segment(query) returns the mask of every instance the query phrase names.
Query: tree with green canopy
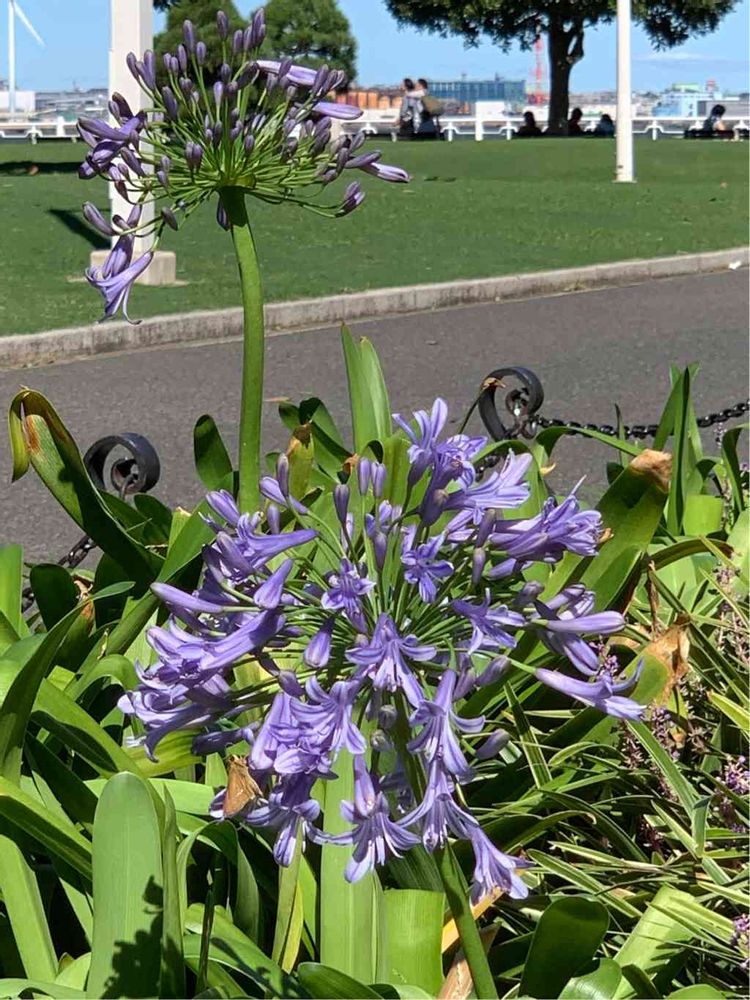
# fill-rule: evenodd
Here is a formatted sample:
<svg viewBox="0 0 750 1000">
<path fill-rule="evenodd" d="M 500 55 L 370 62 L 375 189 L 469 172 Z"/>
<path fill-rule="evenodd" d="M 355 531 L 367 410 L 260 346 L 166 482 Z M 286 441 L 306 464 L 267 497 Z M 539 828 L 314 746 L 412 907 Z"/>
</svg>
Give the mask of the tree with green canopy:
<svg viewBox="0 0 750 1000">
<path fill-rule="evenodd" d="M 297 63 L 315 68 L 323 64 L 344 71 L 350 81 L 356 74 L 356 59 L 357 43 L 352 34 L 349 22 L 334 0 L 269 0 L 265 5 L 265 14 L 267 33 L 263 52 L 274 58 L 289 56 Z"/>
<path fill-rule="evenodd" d="M 541 35 L 547 36 L 548 47 L 550 90 L 548 127 L 550 132 L 564 134 L 567 129 L 570 73 L 574 65 L 583 58 L 585 29 L 612 21 L 616 13 L 616 0 L 465 0 L 386 0 L 386 5 L 399 22 L 447 36 L 453 34 L 461 35 L 470 44 L 476 44 L 482 36 L 488 37 L 506 51 L 514 41 L 528 50 Z M 685 42 L 690 36 L 714 31 L 722 18 L 736 6 L 737 0 L 634 0 L 633 17 L 642 25 L 656 48 L 667 48 Z"/>
</svg>

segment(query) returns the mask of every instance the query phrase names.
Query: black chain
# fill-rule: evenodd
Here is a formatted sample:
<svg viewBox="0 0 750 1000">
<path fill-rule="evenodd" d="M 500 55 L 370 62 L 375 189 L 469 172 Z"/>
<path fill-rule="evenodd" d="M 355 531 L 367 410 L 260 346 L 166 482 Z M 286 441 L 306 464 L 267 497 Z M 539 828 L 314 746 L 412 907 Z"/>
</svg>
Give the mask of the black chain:
<svg viewBox="0 0 750 1000">
<path fill-rule="evenodd" d="M 576 421 L 567 421 L 557 418 L 547 418 L 541 415 L 535 415 L 528 423 L 540 428 L 567 427 L 572 435 L 583 430 L 594 431 L 610 436 L 618 436 L 617 428 L 610 424 L 581 423 Z M 744 401 L 697 419 L 698 428 L 708 428 L 742 416 L 750 411 L 750 402 Z M 658 430 L 658 423 L 646 424 L 623 425 L 622 431 L 624 438 L 643 439 L 654 437 Z"/>
<path fill-rule="evenodd" d="M 542 384 L 534 372 L 524 367 L 511 366 L 494 370 L 483 382 L 479 394 L 467 415 L 464 425 L 476 406 L 492 439 L 499 441 L 535 437 L 539 429 L 564 428 L 568 434 L 584 436 L 586 431 L 592 431 L 615 438 L 620 433 L 626 438 L 643 440 L 655 436 L 659 427 L 658 423 L 625 425 L 619 429 L 611 424 L 585 423 L 545 417 L 539 412 L 545 398 Z M 707 428 L 723 424 L 729 420 L 739 418 L 750 412 L 750 401 L 745 400 L 697 419 L 698 428 Z M 521 383 L 520 388 L 511 388 L 504 398 L 505 409 L 512 419 L 509 423 L 500 413 L 495 398 L 499 388 L 506 387 L 508 377 Z M 477 463 L 477 470 L 480 474 L 500 461 L 500 454 L 494 453 Z"/>
</svg>

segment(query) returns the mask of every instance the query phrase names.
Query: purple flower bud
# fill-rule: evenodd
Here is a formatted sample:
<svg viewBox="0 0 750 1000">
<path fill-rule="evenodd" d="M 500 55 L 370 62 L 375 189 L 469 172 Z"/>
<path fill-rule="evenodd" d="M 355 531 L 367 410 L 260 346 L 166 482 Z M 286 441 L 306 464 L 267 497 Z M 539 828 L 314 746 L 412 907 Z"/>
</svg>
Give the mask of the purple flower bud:
<svg viewBox="0 0 750 1000">
<path fill-rule="evenodd" d="M 186 145 L 185 154 L 186 160 L 191 169 L 198 170 L 201 164 L 203 154 L 203 150 L 200 144 L 188 141 Z"/>
<path fill-rule="evenodd" d="M 221 142 L 223 134 L 223 124 L 220 120 L 213 125 L 211 132 L 212 138 L 212 142 L 214 146 L 218 146 Z"/>
<path fill-rule="evenodd" d="M 317 71 L 311 89 L 311 95 L 316 98 L 324 96 L 327 91 L 327 87 L 329 76 L 329 69 L 327 65 L 323 64 Z"/>
<path fill-rule="evenodd" d="M 222 83 L 227 84 L 232 76 L 232 71 L 230 66 L 225 62 L 221 66 L 219 72 L 219 77 Z"/>
<path fill-rule="evenodd" d="M 286 454 L 281 453 L 278 458 L 276 465 L 276 477 L 282 496 L 289 497 L 289 460 Z"/>
<path fill-rule="evenodd" d="M 181 91 L 186 98 L 192 93 L 194 85 L 192 81 L 188 78 L 183 76 L 179 80 L 179 86 Z"/>
<path fill-rule="evenodd" d="M 190 20 L 186 19 L 183 23 L 183 37 L 185 46 L 188 52 L 192 54 L 196 48 L 196 39 L 194 25 Z"/>
<path fill-rule="evenodd" d="M 334 618 L 329 618 L 322 627 L 313 637 L 303 653 L 303 660 L 305 664 L 316 669 L 319 669 L 326 666 L 330 658 L 331 646 L 331 640 L 334 624 Z"/>
<path fill-rule="evenodd" d="M 170 87 L 164 86 L 162 89 L 162 95 L 167 115 L 173 121 L 177 121 L 179 113 L 178 104 L 175 96 Z"/>
<path fill-rule="evenodd" d="M 249 155 L 252 151 L 254 147 L 255 143 L 255 138 L 252 133 L 248 133 L 244 140 L 244 146 L 245 152 Z"/>
<path fill-rule="evenodd" d="M 333 492 L 333 496 L 334 504 L 337 516 L 342 526 L 346 526 L 346 520 L 348 508 L 350 493 L 349 487 L 344 484 L 337 484 Z"/>
<path fill-rule="evenodd" d="M 378 723 L 381 729 L 388 731 L 393 728 L 397 720 L 397 711 L 394 705 L 382 705 L 378 711 Z"/>
<path fill-rule="evenodd" d="M 131 74 L 136 80 L 140 80 L 140 73 L 138 67 L 138 61 L 135 53 L 129 52 L 126 57 L 126 64 Z"/>
<path fill-rule="evenodd" d="M 239 90 L 239 84 L 235 81 L 230 81 L 225 87 L 227 100 L 231 102 L 235 100 Z"/>
<path fill-rule="evenodd" d="M 222 9 L 216 12 L 216 22 L 219 38 L 223 41 L 228 37 L 229 29 L 229 20 L 226 14 Z"/>
<path fill-rule="evenodd" d="M 264 113 L 259 113 L 254 116 L 251 122 L 250 128 L 252 132 L 257 134 L 263 127 L 266 121 L 267 117 Z"/>
<path fill-rule="evenodd" d="M 378 531 L 373 535 L 372 540 L 373 550 L 377 567 L 382 570 L 384 566 L 387 554 L 387 536 L 382 532 Z"/>
<path fill-rule="evenodd" d="M 382 154 L 379 150 L 374 150 L 368 153 L 356 156 L 351 156 L 351 146 L 345 150 L 347 158 L 345 164 L 346 169 L 362 169 L 367 166 L 377 162 L 381 158 Z"/>
<path fill-rule="evenodd" d="M 229 231 L 231 227 L 227 214 L 220 199 L 217 204 L 216 217 L 217 222 L 223 230 Z"/>
<path fill-rule="evenodd" d="M 507 673 L 510 668 L 511 664 L 506 656 L 499 656 L 492 660 L 477 678 L 477 685 L 479 688 L 486 687 L 498 681 Z"/>
<path fill-rule="evenodd" d="M 456 682 L 453 699 L 457 701 L 465 697 L 473 690 L 476 685 L 476 673 L 470 665 L 468 668 L 462 670 Z"/>
<path fill-rule="evenodd" d="M 477 546 L 474 550 L 472 558 L 472 583 L 476 586 L 481 579 L 486 562 L 486 549 Z"/>
<path fill-rule="evenodd" d="M 364 130 L 361 130 L 352 137 L 351 137 L 349 146 L 350 154 L 352 154 L 359 150 L 364 145 L 366 138 L 366 134 Z"/>
<path fill-rule="evenodd" d="M 163 62 L 164 68 L 168 73 L 170 70 L 172 56 L 171 53 L 168 52 L 163 54 Z"/>
<path fill-rule="evenodd" d="M 195 46 L 195 54 L 198 65 L 202 67 L 204 65 L 207 55 L 207 49 L 206 44 L 202 41 L 198 41 Z"/>
<path fill-rule="evenodd" d="M 213 88 L 214 101 L 215 100 L 217 107 L 220 105 L 224 95 L 224 84 L 220 81 L 215 81 Z"/>
<path fill-rule="evenodd" d="M 157 179 L 161 185 L 161 186 L 168 190 L 169 182 L 168 177 L 166 173 L 162 170 L 157 170 L 156 175 Z"/>
<path fill-rule="evenodd" d="M 366 458 L 359 458 L 356 468 L 359 491 L 363 495 L 367 493 L 370 483 L 372 472 L 372 464 L 370 460 Z"/>
<path fill-rule="evenodd" d="M 280 509 L 275 503 L 269 503 L 266 512 L 266 518 L 269 529 L 272 534 L 279 534 L 281 530 Z"/>
<path fill-rule="evenodd" d="M 169 72 L 170 72 L 172 76 L 177 76 L 179 69 L 179 62 L 177 58 L 172 56 L 170 60 Z"/>
<path fill-rule="evenodd" d="M 172 209 L 165 207 L 161 209 L 161 216 L 165 223 L 171 228 L 176 231 L 179 228 L 177 219 Z"/>
<path fill-rule="evenodd" d="M 355 106 L 335 102 L 319 101 L 314 104 L 312 109 L 314 113 L 329 116 L 327 117 L 345 120 L 354 120 L 360 117 L 363 113 L 361 109 Z"/>
<path fill-rule="evenodd" d="M 379 462 L 372 462 L 372 478 L 373 492 L 376 499 L 380 499 L 383 494 L 387 473 L 386 466 Z"/>
<path fill-rule="evenodd" d="M 244 33 L 242 29 L 238 29 L 233 33 L 232 48 L 233 55 L 237 56 L 243 51 L 244 37 Z"/>
<path fill-rule="evenodd" d="M 236 81 L 239 88 L 241 89 L 247 86 L 254 81 L 257 76 L 257 69 L 252 63 L 245 63 L 239 73 Z"/>
<path fill-rule="evenodd" d="M 155 90 L 156 86 L 156 58 L 153 50 L 148 49 L 144 54 L 142 67 L 141 71 L 144 83 L 149 90 Z"/>
<path fill-rule="evenodd" d="M 184 45 L 181 42 L 177 47 L 177 57 L 179 66 L 182 73 L 186 73 L 188 65 L 188 56 L 187 51 Z"/>
<path fill-rule="evenodd" d="M 342 216 L 348 214 L 358 207 L 363 201 L 365 196 L 358 182 L 352 182 L 346 189 L 343 201 L 336 215 Z M 321 178 L 325 184 L 327 182 Z"/>
<path fill-rule="evenodd" d="M 103 216 L 99 209 L 90 202 L 86 202 L 83 206 L 83 214 L 87 221 L 104 236 L 114 236 L 116 233 L 112 226 Z"/>
<path fill-rule="evenodd" d="M 145 172 L 140 161 L 132 151 L 126 147 L 123 147 L 120 151 L 120 155 L 125 163 L 138 177 L 145 177 Z"/>
<path fill-rule="evenodd" d="M 265 37 L 266 32 L 265 21 L 265 13 L 263 8 L 259 8 L 253 16 L 249 29 L 249 34 L 245 38 L 245 44 L 247 49 L 256 49 L 261 45 Z"/>
<path fill-rule="evenodd" d="M 242 133 L 242 124 L 235 124 L 230 130 L 229 135 L 231 143 L 232 142 L 239 138 Z"/>
<path fill-rule="evenodd" d="M 216 205 L 216 220 L 222 228 L 228 232 L 231 228 L 226 211 L 219 198 L 219 200 Z"/>
<path fill-rule="evenodd" d="M 503 729 L 499 729 L 492 734 L 481 746 L 476 749 L 475 754 L 476 758 L 480 760 L 486 760 L 494 757 L 507 745 L 510 740 L 510 734 Z"/>
</svg>

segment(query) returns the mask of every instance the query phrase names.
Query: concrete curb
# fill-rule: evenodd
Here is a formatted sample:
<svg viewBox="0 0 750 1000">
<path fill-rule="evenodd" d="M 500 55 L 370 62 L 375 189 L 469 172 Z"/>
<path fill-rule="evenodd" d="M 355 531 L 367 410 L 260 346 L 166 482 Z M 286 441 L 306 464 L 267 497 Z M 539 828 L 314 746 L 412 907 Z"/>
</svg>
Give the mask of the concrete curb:
<svg viewBox="0 0 750 1000">
<path fill-rule="evenodd" d="M 502 301 L 634 283 L 650 279 L 720 271 L 738 263 L 746 267 L 750 261 L 750 247 L 741 247 L 727 250 L 593 265 L 584 267 L 496 277 L 381 289 L 356 293 L 268 304 L 265 308 L 267 332 L 273 334 L 335 325 L 340 322 L 391 316 L 399 314 Z M 0 337 L 0 367 L 14 368 L 106 353 L 199 341 L 226 339 L 241 336 L 242 311 L 238 308 L 215 311 L 205 311 L 150 317 L 138 325 L 116 322 L 27 334 Z"/>
</svg>

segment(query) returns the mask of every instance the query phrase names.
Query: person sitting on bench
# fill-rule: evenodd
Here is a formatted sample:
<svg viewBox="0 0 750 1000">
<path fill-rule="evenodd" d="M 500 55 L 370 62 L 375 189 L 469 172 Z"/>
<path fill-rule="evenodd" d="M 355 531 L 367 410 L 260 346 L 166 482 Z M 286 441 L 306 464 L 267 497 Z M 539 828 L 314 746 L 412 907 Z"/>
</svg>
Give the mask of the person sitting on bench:
<svg viewBox="0 0 750 1000">
<path fill-rule="evenodd" d="M 724 106 L 720 104 L 715 104 L 710 113 L 703 123 L 701 131 L 707 134 L 712 134 L 716 132 L 726 132 L 726 126 L 722 120 L 726 110 Z"/>
<path fill-rule="evenodd" d="M 542 131 L 536 123 L 534 114 L 530 111 L 526 111 L 523 116 L 523 123 L 516 132 L 516 137 L 537 137 L 542 135 Z"/>
</svg>

